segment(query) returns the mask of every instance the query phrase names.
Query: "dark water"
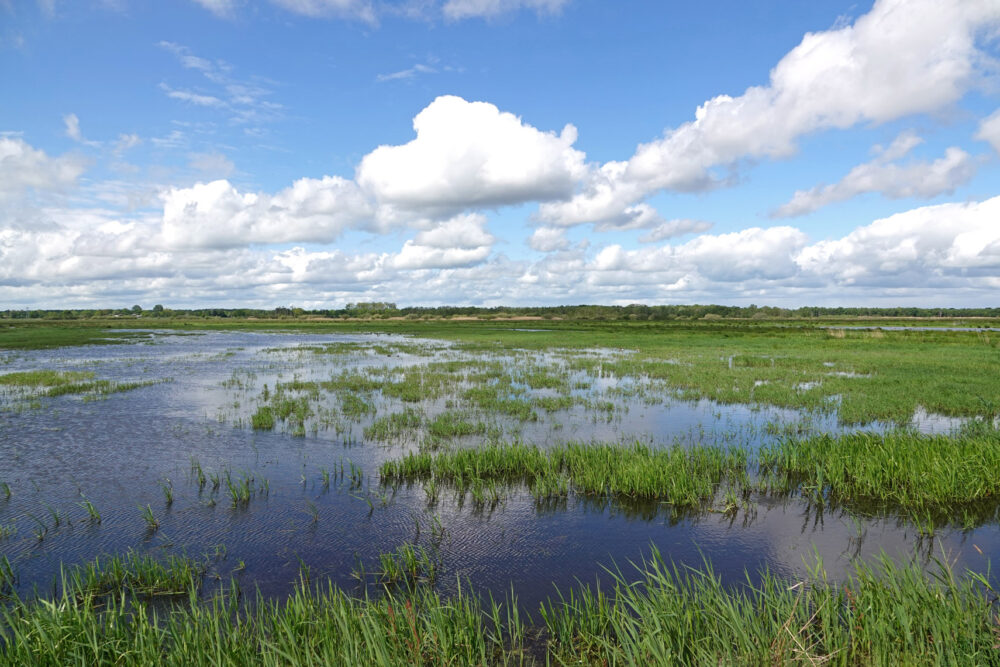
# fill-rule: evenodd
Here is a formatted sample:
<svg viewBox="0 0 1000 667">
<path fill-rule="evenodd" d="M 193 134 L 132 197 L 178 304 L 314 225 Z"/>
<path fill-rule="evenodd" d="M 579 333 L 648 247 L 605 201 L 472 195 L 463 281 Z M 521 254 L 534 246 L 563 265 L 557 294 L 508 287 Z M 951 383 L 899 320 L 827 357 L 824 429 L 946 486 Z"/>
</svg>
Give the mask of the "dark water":
<svg viewBox="0 0 1000 667">
<path fill-rule="evenodd" d="M 92 401 L 76 396 L 45 398 L 30 406 L 10 392 L 0 399 L 0 480 L 11 485 L 11 499 L 0 501 L 0 525 L 16 530 L 0 544 L 18 574 L 22 591 L 50 587 L 62 566 L 132 549 L 155 554 L 225 552 L 212 566 L 212 576 L 234 576 L 272 596 L 288 593 L 304 565 L 348 588 L 358 584 L 350 574 L 360 561 L 371 570 L 378 555 L 409 541 L 426 546 L 440 559 L 439 585 L 448 591 L 459 577 L 499 594 L 513 590 L 528 610 L 555 591 L 604 576 L 602 565 L 627 567 L 657 547 L 667 559 L 697 567 L 707 561 L 730 582 L 763 567 L 791 578 L 803 576 L 819 555 L 832 578 L 842 577 L 855 558 L 885 553 L 901 561 L 944 556 L 962 568 L 984 570 L 1000 543 L 996 524 L 965 531 L 939 528 L 933 538 L 923 537 L 911 523 L 890 516 L 863 520 L 838 511 L 819 513 L 798 499 L 762 500 L 754 510 L 736 514 L 672 515 L 667 505 L 600 503 L 572 496 L 560 505 L 539 507 L 526 491 L 516 491 L 491 511 L 459 503 L 444 489 L 439 504 L 429 508 L 421 485 L 391 490 L 378 485 L 377 465 L 414 448 L 416 443 L 378 444 L 363 439 L 364 423 L 343 425 L 341 429 L 311 425 L 303 438 L 282 432 L 255 432 L 243 425 L 263 384 L 328 376 L 343 369 L 467 358 L 444 343 L 427 340 L 421 353 L 320 355 L 284 348 L 333 342 L 378 344 L 414 342 L 388 336 L 304 335 L 244 333 L 208 333 L 192 336 L 154 335 L 150 343 L 73 348 L 8 355 L 0 365 L 0 373 L 34 369 L 86 370 L 115 381 L 172 380 Z M 835 415 L 801 415 L 796 411 L 680 400 L 647 391 L 616 398 L 617 409 L 599 418 L 579 406 L 526 424 L 503 421 L 504 435 L 544 444 L 569 440 L 766 443 L 776 424 L 837 431 Z M 207 473 L 247 474 L 268 485 L 243 508 L 232 508 L 225 490 L 200 490 L 191 473 L 192 456 Z M 948 429 L 955 423 L 923 414 L 916 425 L 927 430 Z M 352 462 L 365 472 L 360 487 L 336 474 Z M 80 504 L 85 497 L 103 514 L 101 524 L 90 525 Z M 605 397 L 616 381 L 597 377 L 587 391 Z M 138 508 L 149 505 L 161 526 L 150 533 Z M 175 498 L 168 507 L 161 487 L 168 479 Z M 568 357 L 553 354 L 534 361 L 555 364 Z M 336 475 L 327 489 L 321 479 L 323 467 Z M 400 407 L 387 401 L 378 405 L 380 416 Z M 427 411 L 444 409 L 443 401 L 431 401 Z"/>
</svg>

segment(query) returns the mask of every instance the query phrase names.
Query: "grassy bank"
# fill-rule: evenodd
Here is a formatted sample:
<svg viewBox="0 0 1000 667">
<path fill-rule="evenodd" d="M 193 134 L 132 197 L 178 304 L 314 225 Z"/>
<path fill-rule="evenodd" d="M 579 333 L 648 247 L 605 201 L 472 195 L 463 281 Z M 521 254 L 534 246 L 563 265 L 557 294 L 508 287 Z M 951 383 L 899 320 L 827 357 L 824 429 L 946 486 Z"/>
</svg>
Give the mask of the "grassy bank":
<svg viewBox="0 0 1000 667">
<path fill-rule="evenodd" d="M 187 595 L 172 606 L 155 605 L 144 594 L 98 595 L 79 577 L 65 577 L 62 593 L 54 599 L 14 600 L 4 607 L 0 621 L 0 662 L 16 665 L 302 665 L 713 664 L 788 664 L 883 665 L 1000 664 L 993 592 L 980 576 L 959 577 L 942 562 L 929 576 L 914 566 L 897 566 L 886 560 L 858 567 L 843 585 L 831 584 L 819 564 L 806 581 L 790 581 L 762 572 L 759 584 L 728 587 L 710 569 L 696 570 L 667 566 L 656 551 L 632 573 L 615 575 L 613 591 L 585 587 L 559 592 L 534 615 L 522 615 L 512 601 L 483 600 L 464 589 L 446 598 L 423 584 L 408 589 L 386 588 L 371 597 L 352 597 L 335 586 L 300 583 L 286 600 L 245 602 L 234 585 L 221 588 L 207 600 L 198 599 L 198 577 L 185 578 Z"/>
</svg>

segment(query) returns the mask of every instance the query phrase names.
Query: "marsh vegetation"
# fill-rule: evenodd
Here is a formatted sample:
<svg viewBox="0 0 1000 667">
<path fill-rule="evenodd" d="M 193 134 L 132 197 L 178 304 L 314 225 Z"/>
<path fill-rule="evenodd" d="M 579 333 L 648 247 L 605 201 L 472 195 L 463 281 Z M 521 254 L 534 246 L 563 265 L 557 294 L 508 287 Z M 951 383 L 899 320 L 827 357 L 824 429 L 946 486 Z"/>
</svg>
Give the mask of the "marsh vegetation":
<svg viewBox="0 0 1000 667">
<path fill-rule="evenodd" d="M 355 323 L 281 334 L 253 323 L 227 323 L 232 330 L 132 332 L 116 344 L 2 352 L 0 387 L 0 593 L 6 600 L 2 650 L 12 662 L 129 661 L 115 646 L 136 645 L 135 664 L 155 654 L 180 664 L 230 650 L 233 660 L 479 663 L 683 661 L 879 663 L 904 655 L 916 662 L 997 661 L 990 557 L 1000 541 L 1000 360 L 993 332 L 843 329 L 715 322 L 674 324 L 551 322 L 523 332 L 515 323 Z"/>
</svg>

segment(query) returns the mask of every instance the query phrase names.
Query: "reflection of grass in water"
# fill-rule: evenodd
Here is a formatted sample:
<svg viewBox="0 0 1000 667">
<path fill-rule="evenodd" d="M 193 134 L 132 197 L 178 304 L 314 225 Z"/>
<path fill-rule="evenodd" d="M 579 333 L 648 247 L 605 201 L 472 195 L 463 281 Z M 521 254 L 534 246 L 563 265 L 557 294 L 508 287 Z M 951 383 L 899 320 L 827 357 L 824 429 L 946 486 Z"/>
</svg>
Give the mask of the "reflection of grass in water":
<svg viewBox="0 0 1000 667">
<path fill-rule="evenodd" d="M 434 561 L 421 548 L 407 545 L 378 560 L 385 583 L 413 581 L 413 586 L 383 586 L 381 594 L 355 597 L 330 584 L 309 584 L 306 571 L 289 598 L 271 601 L 259 598 L 244 606 L 236 583 L 204 602 L 197 600 L 206 563 L 178 557 L 163 563 L 135 554 L 73 570 L 58 594 L 35 600 L 12 599 L 4 610 L 0 660 L 8 664 L 215 664 L 222 655 L 224 664 L 377 664 L 381 665 L 600 664 L 979 664 L 995 662 L 996 627 L 990 599 L 993 592 L 983 577 L 958 578 L 946 562 L 937 562 L 928 576 L 915 565 L 899 566 L 883 557 L 873 565 L 859 564 L 844 584 L 830 584 L 820 563 L 802 581 L 793 581 L 762 571 L 758 583 L 728 588 L 707 564 L 702 570 L 667 565 L 656 551 L 628 576 L 613 568 L 613 592 L 585 586 L 560 591 L 540 608 L 538 628 L 519 612 L 516 601 L 478 598 L 466 584 L 448 598 L 432 590 Z M 146 595 L 188 593 L 168 614 L 155 614 Z M 0 570 L 0 583 L 14 577 L 9 566 Z M 101 595 L 123 589 L 136 596 Z"/>
</svg>

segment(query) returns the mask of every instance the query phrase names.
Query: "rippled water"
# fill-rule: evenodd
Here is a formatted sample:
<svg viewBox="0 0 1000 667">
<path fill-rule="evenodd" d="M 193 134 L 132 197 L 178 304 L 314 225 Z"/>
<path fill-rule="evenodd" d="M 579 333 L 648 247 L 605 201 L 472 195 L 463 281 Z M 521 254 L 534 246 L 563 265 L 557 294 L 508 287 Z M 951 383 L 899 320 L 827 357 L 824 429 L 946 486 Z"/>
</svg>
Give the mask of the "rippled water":
<svg viewBox="0 0 1000 667">
<path fill-rule="evenodd" d="M 944 555 L 962 567 L 983 569 L 1000 543 L 997 526 L 939 530 L 933 538 L 922 537 L 912 524 L 895 518 L 858 519 L 841 512 L 818 513 L 798 499 L 762 500 L 756 510 L 731 517 L 717 513 L 674 516 L 666 504 L 598 503 L 571 495 L 562 505 L 539 507 L 527 491 L 517 491 L 491 511 L 456 502 L 446 490 L 438 504 L 429 509 L 421 485 L 391 490 L 378 485 L 377 465 L 414 448 L 415 442 L 386 445 L 364 441 L 364 422 L 341 429 L 310 427 L 303 438 L 282 432 L 255 432 L 243 425 L 263 384 L 325 376 L 340 370 L 390 364 L 405 366 L 472 357 L 439 341 L 425 341 L 422 353 L 315 355 L 294 348 L 334 342 L 383 344 L 415 341 L 384 335 L 305 335 L 215 332 L 192 335 L 154 334 L 148 343 L 84 347 L 10 354 L 0 363 L 0 373 L 34 369 L 90 370 L 99 378 L 121 381 L 171 380 L 91 401 L 75 395 L 43 399 L 31 406 L 9 393 L 0 398 L 0 480 L 10 484 L 11 498 L 0 501 L 0 525 L 16 529 L 0 546 L 19 574 L 21 590 L 48 589 L 63 565 L 129 550 L 196 555 L 224 550 L 226 556 L 213 564 L 212 575 L 236 577 L 272 596 L 289 592 L 303 564 L 344 586 L 355 586 L 351 570 L 408 541 L 431 547 L 440 559 L 440 585 L 447 590 L 459 577 L 501 594 L 512 589 L 529 610 L 559 587 L 602 577 L 602 566 L 638 560 L 655 544 L 668 559 L 698 567 L 707 559 L 727 580 L 736 581 L 764 566 L 789 577 L 802 576 L 818 554 L 833 577 L 841 576 L 854 558 L 885 552 L 901 560 Z M 803 415 L 791 410 L 733 405 L 625 392 L 614 410 L 600 417 L 579 406 L 524 424 L 503 421 L 504 435 L 542 444 L 571 440 L 746 443 L 759 444 L 770 438 L 768 423 L 837 431 L 836 415 Z M 232 509 L 224 492 L 200 491 L 191 473 L 192 457 L 207 472 L 247 473 L 268 486 L 243 508 Z M 365 472 L 360 488 L 337 478 L 326 489 L 319 472 L 353 462 Z M 926 430 L 946 430 L 956 423 L 922 412 L 916 425 Z M 92 526 L 80 504 L 85 497 L 102 513 L 102 523 Z M 598 377 L 587 391 L 604 397 L 617 381 Z M 138 509 L 149 505 L 161 526 L 150 533 Z M 174 501 L 167 507 L 161 483 L 173 487 Z M 555 354 L 540 359 L 551 364 L 566 358 Z M 431 411 L 445 408 L 440 401 L 428 404 Z M 393 407 L 383 401 L 379 415 Z"/>
</svg>

